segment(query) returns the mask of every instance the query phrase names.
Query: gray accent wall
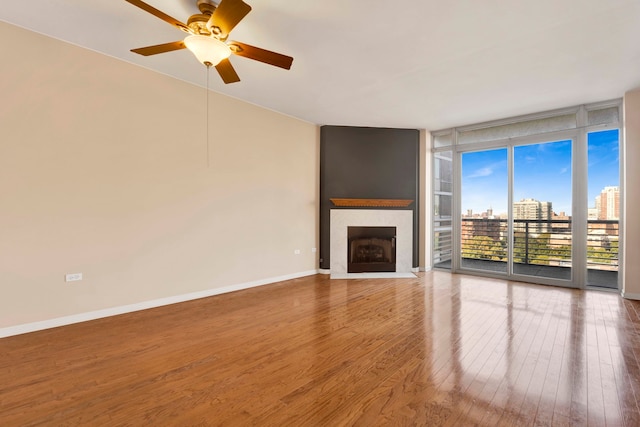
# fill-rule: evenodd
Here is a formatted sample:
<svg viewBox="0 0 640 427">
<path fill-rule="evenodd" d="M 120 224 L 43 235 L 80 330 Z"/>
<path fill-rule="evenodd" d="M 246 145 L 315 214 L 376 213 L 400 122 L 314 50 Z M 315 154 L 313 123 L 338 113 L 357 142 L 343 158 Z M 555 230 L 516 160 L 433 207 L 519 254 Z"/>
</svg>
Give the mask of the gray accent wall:
<svg viewBox="0 0 640 427">
<path fill-rule="evenodd" d="M 335 126 L 321 126 L 320 138 L 320 269 L 330 269 L 330 209 L 340 209 L 332 205 L 331 198 L 404 199 L 411 199 L 415 201 L 405 209 L 413 211 L 413 268 L 418 267 L 419 229 L 419 131 L 412 129 L 399 129 Z"/>
</svg>

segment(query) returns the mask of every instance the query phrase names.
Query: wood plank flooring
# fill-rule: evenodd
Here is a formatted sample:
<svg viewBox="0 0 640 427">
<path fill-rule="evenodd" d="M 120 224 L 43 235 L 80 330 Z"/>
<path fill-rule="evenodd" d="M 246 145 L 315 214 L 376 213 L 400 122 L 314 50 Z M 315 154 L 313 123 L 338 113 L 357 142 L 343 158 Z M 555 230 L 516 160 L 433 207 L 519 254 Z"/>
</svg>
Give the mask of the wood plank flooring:
<svg viewBox="0 0 640 427">
<path fill-rule="evenodd" d="M 577 291 L 437 272 L 420 273 L 417 279 L 332 280 L 321 274 L 220 296 L 23 335 L 0 339 L 0 426 L 60 425 L 98 425 L 353 426 L 479 425 L 640 426 L 640 302 L 624 300 L 614 293 Z"/>
</svg>

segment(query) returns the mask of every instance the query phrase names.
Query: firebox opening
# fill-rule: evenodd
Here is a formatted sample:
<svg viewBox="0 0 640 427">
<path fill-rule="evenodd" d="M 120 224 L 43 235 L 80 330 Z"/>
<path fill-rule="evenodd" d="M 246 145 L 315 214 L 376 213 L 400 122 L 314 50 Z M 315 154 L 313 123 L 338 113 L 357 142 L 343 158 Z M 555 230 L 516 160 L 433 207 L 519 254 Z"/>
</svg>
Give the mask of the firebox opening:
<svg viewBox="0 0 640 427">
<path fill-rule="evenodd" d="M 396 227 L 356 227 L 348 226 L 348 273 L 374 272 L 396 272 Z"/>
</svg>

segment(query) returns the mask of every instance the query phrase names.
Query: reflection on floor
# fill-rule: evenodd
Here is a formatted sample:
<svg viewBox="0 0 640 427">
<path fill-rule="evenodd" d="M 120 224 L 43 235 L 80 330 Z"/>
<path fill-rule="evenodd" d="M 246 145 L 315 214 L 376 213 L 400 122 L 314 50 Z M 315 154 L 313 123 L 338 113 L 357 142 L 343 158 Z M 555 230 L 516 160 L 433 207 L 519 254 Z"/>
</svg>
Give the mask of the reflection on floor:
<svg viewBox="0 0 640 427">
<path fill-rule="evenodd" d="M 528 264 L 514 264 L 514 273 L 529 276 L 537 276 L 565 280 L 571 280 L 571 268 L 559 266 L 548 266 Z M 588 269 L 587 284 L 589 286 L 611 289 L 618 289 L 618 271 L 606 271 L 602 270 Z M 507 273 L 507 263 L 499 261 L 472 259 L 466 258 L 462 260 L 461 267 L 471 270 L 476 270 Z M 451 269 L 451 261 L 446 261 L 433 266 L 437 268 Z"/>
<path fill-rule="evenodd" d="M 3 426 L 48 425 L 91 425 L 370 426 L 640 426 L 640 372 L 640 301 L 628 301 L 616 294 L 535 285 L 431 270 L 407 279 L 330 280 L 326 275 L 317 275 L 178 304 L 23 335 L 0 339 L 0 410 Z"/>
</svg>

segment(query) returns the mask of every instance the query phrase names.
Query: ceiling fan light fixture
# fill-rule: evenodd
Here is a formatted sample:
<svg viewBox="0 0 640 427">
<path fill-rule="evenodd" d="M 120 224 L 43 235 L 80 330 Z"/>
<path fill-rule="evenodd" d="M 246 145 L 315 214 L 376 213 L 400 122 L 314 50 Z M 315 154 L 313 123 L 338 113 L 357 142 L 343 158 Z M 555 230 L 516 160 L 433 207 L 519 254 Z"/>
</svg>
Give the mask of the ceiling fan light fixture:
<svg viewBox="0 0 640 427">
<path fill-rule="evenodd" d="M 184 39 L 185 46 L 195 55 L 198 60 L 206 66 L 217 66 L 222 60 L 227 58 L 231 55 L 231 51 L 228 45 L 214 37 L 201 35 L 190 35 Z"/>
</svg>

